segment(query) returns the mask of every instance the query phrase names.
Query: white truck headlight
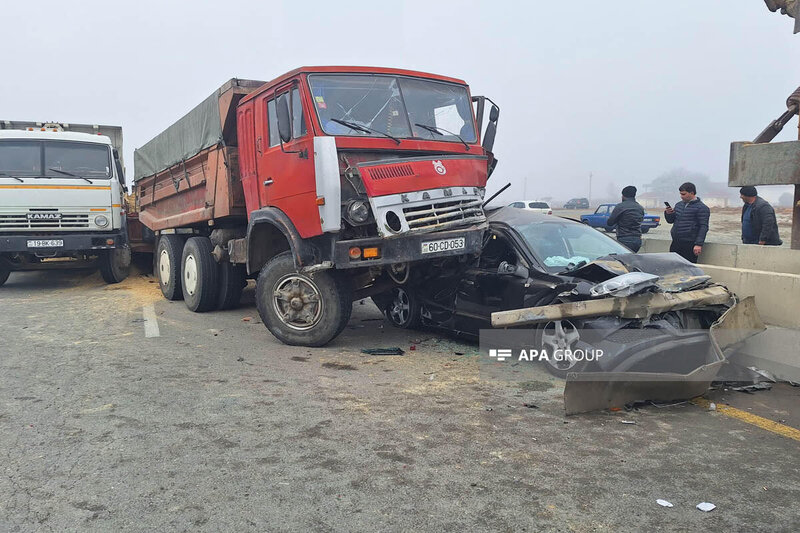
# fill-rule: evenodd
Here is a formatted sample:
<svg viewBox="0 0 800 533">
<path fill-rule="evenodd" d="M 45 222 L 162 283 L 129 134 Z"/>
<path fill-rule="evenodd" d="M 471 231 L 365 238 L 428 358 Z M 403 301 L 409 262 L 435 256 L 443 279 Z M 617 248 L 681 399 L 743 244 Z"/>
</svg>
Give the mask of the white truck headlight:
<svg viewBox="0 0 800 533">
<path fill-rule="evenodd" d="M 96 226 L 101 227 L 106 227 L 109 223 L 109 219 L 104 215 L 99 215 L 94 218 L 94 222 Z"/>
<path fill-rule="evenodd" d="M 350 220 L 356 223 L 363 223 L 368 219 L 370 210 L 368 204 L 362 200 L 355 200 L 349 204 L 347 211 L 347 215 Z"/>
</svg>

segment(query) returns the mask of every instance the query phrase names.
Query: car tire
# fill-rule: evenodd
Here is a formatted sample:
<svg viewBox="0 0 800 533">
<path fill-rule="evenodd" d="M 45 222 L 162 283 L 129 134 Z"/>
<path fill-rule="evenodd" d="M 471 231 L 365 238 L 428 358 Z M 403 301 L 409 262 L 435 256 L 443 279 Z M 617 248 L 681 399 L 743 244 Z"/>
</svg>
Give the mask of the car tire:
<svg viewBox="0 0 800 533">
<path fill-rule="evenodd" d="M 395 287 L 390 292 L 390 297 L 388 303 L 384 309 L 384 314 L 391 324 L 395 327 L 403 329 L 412 329 L 421 326 L 421 306 L 417 297 L 405 287 Z"/>
<path fill-rule="evenodd" d="M 1 265 L 0 266 L 0 286 L 2 286 L 8 279 L 10 275 L 10 269 L 6 268 Z"/>
<path fill-rule="evenodd" d="M 346 280 L 340 278 L 335 271 L 324 270 L 309 274 L 298 272 L 291 252 L 287 251 L 275 256 L 265 264 L 258 276 L 256 291 L 256 302 L 260 317 L 270 332 L 284 344 L 314 347 L 323 346 L 335 338 L 346 326 L 352 311 L 352 291 Z"/>
<path fill-rule="evenodd" d="M 580 337 L 578 330 L 569 320 L 560 320 L 556 321 L 552 321 L 536 329 L 534 346 L 538 346 L 540 351 L 547 350 L 548 354 L 548 358 L 541 361 L 547 372 L 561 379 L 566 379 L 568 373 L 573 372 L 581 372 L 589 370 L 595 367 L 595 362 L 577 361 L 570 363 L 564 361 L 560 362 L 555 360 L 554 345 L 557 344 L 563 347 L 572 348 L 578 341 Z M 561 325 L 562 333 L 556 332 L 557 324 Z M 559 337 L 563 337 L 562 342 L 558 342 L 552 337 Z M 551 324 L 554 327 L 550 329 Z"/>
<path fill-rule="evenodd" d="M 166 299 L 174 301 L 182 299 L 183 295 L 181 285 L 181 262 L 184 243 L 184 239 L 177 235 L 163 235 L 159 238 L 154 259 L 154 273 L 158 278 L 160 288 L 163 295 Z"/>
<path fill-rule="evenodd" d="M 102 277 L 106 283 L 113 284 L 121 282 L 128 277 L 130 271 L 131 259 L 131 252 L 129 246 L 126 246 L 102 251 L 98 259 L 98 266 Z"/>
<path fill-rule="evenodd" d="M 183 249 L 181 263 L 181 286 L 186 307 L 195 312 L 205 312 L 213 309 L 218 305 L 219 283 L 219 267 L 212 254 L 214 246 L 208 237 L 197 237 L 188 238 Z"/>
<path fill-rule="evenodd" d="M 225 261 L 219 264 L 219 288 L 217 309 L 222 310 L 232 309 L 238 306 L 240 302 L 243 289 L 247 284 L 244 265 L 235 264 Z"/>
</svg>

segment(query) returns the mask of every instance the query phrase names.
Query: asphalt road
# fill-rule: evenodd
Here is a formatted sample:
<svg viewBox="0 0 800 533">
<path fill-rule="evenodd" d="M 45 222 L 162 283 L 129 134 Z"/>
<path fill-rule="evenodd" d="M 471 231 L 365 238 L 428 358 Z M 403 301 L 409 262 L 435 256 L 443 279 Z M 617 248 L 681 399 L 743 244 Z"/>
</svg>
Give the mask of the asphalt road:
<svg viewBox="0 0 800 533">
<path fill-rule="evenodd" d="M 348 330 L 326 348 L 312 349 L 280 345 L 259 322 L 250 291 L 241 309 L 194 315 L 180 302 L 165 301 L 150 277 L 134 276 L 120 285 L 106 286 L 95 272 L 15 273 L 0 291 L 0 531 L 417 531 L 556 531 L 751 530 L 796 531 L 800 518 L 800 441 L 691 404 L 564 417 L 561 382 L 534 367 L 527 382 L 485 381 L 478 369 L 477 347 L 431 333 L 392 330 L 370 303 L 356 304 Z M 795 426 L 800 389 L 786 388 L 736 398 L 740 408 Z M 361 355 L 361 347 L 398 346 L 406 350 L 405 356 Z M 694 507 L 705 500 L 718 507 L 707 514 Z M 674 508 L 659 507 L 658 498 L 670 501 Z"/>
</svg>

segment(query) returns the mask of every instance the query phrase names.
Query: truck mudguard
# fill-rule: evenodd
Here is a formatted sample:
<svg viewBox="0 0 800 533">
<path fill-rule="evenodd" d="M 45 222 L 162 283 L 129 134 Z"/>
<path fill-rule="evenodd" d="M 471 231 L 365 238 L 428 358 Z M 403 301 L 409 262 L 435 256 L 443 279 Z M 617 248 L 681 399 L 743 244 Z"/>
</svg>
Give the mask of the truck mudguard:
<svg viewBox="0 0 800 533">
<path fill-rule="evenodd" d="M 248 249 L 247 254 L 247 269 L 249 274 L 259 270 L 273 256 L 287 250 L 291 250 L 297 269 L 317 263 L 317 250 L 312 244 L 300 237 L 299 233 L 288 216 L 280 210 L 274 207 L 266 207 L 252 212 L 248 225 L 247 236 Z"/>
</svg>

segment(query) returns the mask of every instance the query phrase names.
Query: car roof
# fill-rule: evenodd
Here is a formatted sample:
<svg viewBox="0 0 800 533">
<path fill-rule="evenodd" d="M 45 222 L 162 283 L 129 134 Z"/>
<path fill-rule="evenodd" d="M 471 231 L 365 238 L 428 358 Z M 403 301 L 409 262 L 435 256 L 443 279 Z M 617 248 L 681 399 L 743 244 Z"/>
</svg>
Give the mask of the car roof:
<svg viewBox="0 0 800 533">
<path fill-rule="evenodd" d="M 557 216 L 549 215 L 543 213 L 505 206 L 488 213 L 487 218 L 491 223 L 503 224 L 513 226 L 521 224 L 542 223 L 554 223 L 552 222 L 567 224 L 579 222 Z"/>
</svg>

